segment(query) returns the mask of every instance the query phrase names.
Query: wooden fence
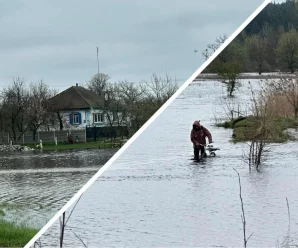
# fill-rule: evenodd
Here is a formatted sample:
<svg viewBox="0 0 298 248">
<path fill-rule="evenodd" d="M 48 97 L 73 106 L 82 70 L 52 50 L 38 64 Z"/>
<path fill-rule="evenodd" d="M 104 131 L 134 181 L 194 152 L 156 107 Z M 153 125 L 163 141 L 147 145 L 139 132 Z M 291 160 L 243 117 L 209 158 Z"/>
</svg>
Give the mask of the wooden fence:
<svg viewBox="0 0 298 248">
<path fill-rule="evenodd" d="M 35 141 L 33 136 L 33 132 L 17 133 L 16 134 L 17 139 L 15 142 L 12 135 L 7 132 L 1 132 L 0 135 L 0 144 L 9 144 L 11 140 L 14 144 L 39 143 L 40 139 L 44 143 L 51 142 L 55 142 L 55 138 L 56 136 L 58 142 L 62 142 L 67 141 L 67 136 L 69 132 L 72 136 L 74 141 L 78 139 L 79 142 L 86 142 L 86 132 L 85 128 L 84 130 L 73 130 L 51 131 L 40 131 L 36 133 Z"/>
</svg>

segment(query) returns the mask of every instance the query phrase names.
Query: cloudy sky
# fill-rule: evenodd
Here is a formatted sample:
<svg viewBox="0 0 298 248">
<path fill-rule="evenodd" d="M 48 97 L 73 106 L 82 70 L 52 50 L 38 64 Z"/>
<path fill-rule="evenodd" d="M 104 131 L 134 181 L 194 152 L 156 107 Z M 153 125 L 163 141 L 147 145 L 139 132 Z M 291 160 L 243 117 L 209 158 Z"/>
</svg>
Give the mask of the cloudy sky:
<svg viewBox="0 0 298 248">
<path fill-rule="evenodd" d="M 0 0 L 0 87 L 7 85 L 13 77 L 22 77 L 29 82 L 42 79 L 51 86 L 61 90 L 72 85 L 89 80 L 97 71 L 96 47 L 99 47 L 99 64 L 100 72 L 109 74 L 113 81 L 126 80 L 135 82 L 145 79 L 149 79 L 152 72 L 162 76 L 166 73 L 180 81 L 184 82 L 203 62 L 201 51 L 220 34 L 230 35 L 264 0 L 214 0 L 210 1 L 202 0 L 150 0 L 91 0 L 83 1 L 73 0 L 53 1 L 43 0 L 18 0 L 10 1 Z M 196 48 L 199 53 L 193 53 Z"/>
</svg>

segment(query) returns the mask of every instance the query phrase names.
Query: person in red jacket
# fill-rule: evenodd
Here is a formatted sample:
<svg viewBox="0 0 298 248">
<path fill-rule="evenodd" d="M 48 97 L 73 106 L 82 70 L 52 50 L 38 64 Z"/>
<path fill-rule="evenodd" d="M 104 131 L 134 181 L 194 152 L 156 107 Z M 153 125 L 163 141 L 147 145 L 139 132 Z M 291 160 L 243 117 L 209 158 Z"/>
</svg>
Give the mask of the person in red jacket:
<svg viewBox="0 0 298 248">
<path fill-rule="evenodd" d="M 199 154 L 201 151 L 201 156 L 206 156 L 205 150 L 206 140 L 206 136 L 208 139 L 209 143 L 212 143 L 212 136 L 208 129 L 204 127 L 200 124 L 200 121 L 195 121 L 193 124 L 193 126 L 190 137 L 192 144 L 193 142 L 194 154 L 194 158 L 195 160 L 199 160 Z"/>
</svg>

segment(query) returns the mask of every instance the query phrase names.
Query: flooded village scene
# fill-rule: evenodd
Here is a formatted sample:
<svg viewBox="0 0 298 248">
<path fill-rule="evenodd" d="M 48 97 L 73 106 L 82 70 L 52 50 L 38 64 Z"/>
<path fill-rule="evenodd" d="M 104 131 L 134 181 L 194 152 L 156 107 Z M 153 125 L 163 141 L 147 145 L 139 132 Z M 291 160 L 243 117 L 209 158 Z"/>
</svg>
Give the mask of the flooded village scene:
<svg viewBox="0 0 298 248">
<path fill-rule="evenodd" d="M 297 146 L 298 84 L 296 71 L 298 59 L 297 9 L 294 0 L 279 4 L 269 4 L 257 18 L 229 45 L 222 52 L 174 101 L 136 140 L 115 162 L 82 196 L 77 203 L 65 213 L 68 223 L 56 222 L 36 243 L 47 247 L 62 245 L 80 247 L 186 247 L 295 247 L 298 243 L 297 158 L 298 160 Z M 207 145 L 207 157 L 201 157 L 199 161 L 194 160 L 193 145 L 190 139 L 193 124 L 196 120 L 212 134 L 210 147 L 214 148 L 215 154 L 209 154 Z M 207 58 L 226 40 L 223 34 L 201 54 Z M 272 17 L 272 12 L 283 17 L 278 21 Z M 285 9 L 288 15 L 282 14 Z"/>
<path fill-rule="evenodd" d="M 213 247 L 294 247 L 298 245 L 298 200 L 297 196 L 298 154 L 298 4 L 295 0 L 269 4 L 174 101 L 82 196 L 77 203 L 65 213 L 67 221 L 60 219 L 35 242 L 34 247 L 173 247 L 190 246 Z M 181 83 L 175 76 L 165 73 L 153 73 L 144 80 L 133 82 L 126 80 L 113 80 L 113 76 L 100 71 L 99 66 L 97 71 L 83 82 L 74 82 L 61 90 L 41 79 L 32 82 L 17 76 L 0 90 L 0 234 L 0 247 L 23 247 L 54 215 L 137 131 L 176 91 Z M 194 145 L 190 137 L 195 120 L 210 132 L 205 148 L 206 154 L 194 159 Z M 226 41 L 227 36 L 222 34 L 204 49 L 194 51 L 194 56 L 201 56 L 206 60 Z"/>
</svg>

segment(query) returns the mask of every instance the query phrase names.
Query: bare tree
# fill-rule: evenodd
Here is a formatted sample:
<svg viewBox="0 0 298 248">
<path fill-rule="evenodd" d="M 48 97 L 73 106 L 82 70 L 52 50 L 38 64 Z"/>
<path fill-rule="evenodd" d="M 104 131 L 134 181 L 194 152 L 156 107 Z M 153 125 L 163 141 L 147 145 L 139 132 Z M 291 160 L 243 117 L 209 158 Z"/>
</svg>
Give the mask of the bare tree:
<svg viewBox="0 0 298 248">
<path fill-rule="evenodd" d="M 253 232 L 247 239 L 246 234 L 246 222 L 244 206 L 242 195 L 242 191 L 240 175 L 238 171 L 237 170 L 233 168 L 233 170 L 237 173 L 238 177 L 239 187 L 239 192 L 240 190 L 239 194 L 241 205 L 242 214 L 241 215 L 243 230 L 243 240 L 244 246 L 245 248 L 247 247 L 247 243 L 249 239 L 250 239 L 253 234 Z"/>
<path fill-rule="evenodd" d="M 143 91 L 147 98 L 151 103 L 156 105 L 159 107 L 164 103 L 177 91 L 178 87 L 176 80 L 172 80 L 167 74 L 165 78 L 159 77 L 155 74 L 153 74 L 150 81 L 145 81 L 141 82 L 142 91 Z"/>
<path fill-rule="evenodd" d="M 2 97 L 2 112 L 6 121 L 7 126 L 11 137 L 12 137 L 14 142 L 20 139 L 24 132 L 26 132 L 29 127 L 31 123 L 30 119 L 28 119 L 28 115 L 29 99 L 30 99 L 28 90 L 26 88 L 26 84 L 24 80 L 20 78 L 16 78 L 12 80 L 12 84 L 3 90 L 1 95 Z"/>
<path fill-rule="evenodd" d="M 216 38 L 215 43 L 209 44 L 208 43 L 207 48 L 202 54 L 203 58 L 206 60 L 223 44 L 226 40 L 227 38 L 228 37 L 224 34 Z M 225 60 L 225 56 L 222 56 L 225 54 L 221 54 L 219 55 L 222 60 Z"/>
<path fill-rule="evenodd" d="M 245 133 L 245 139 L 249 140 L 248 145 L 249 148 L 244 157 L 249 166 L 249 170 L 253 165 L 258 171 L 260 164 L 265 160 L 265 154 L 269 152 L 270 148 L 269 144 L 271 140 L 270 141 L 270 137 L 272 137 L 272 133 L 275 130 L 273 126 L 271 126 L 275 124 L 272 120 L 272 113 L 268 109 L 268 99 L 264 91 L 261 90 L 257 96 L 251 86 L 251 94 L 252 108 L 253 114 L 257 128 L 253 129 L 250 131 Z"/>
<path fill-rule="evenodd" d="M 143 89 L 139 84 L 135 83 L 131 83 L 126 81 L 123 81 L 118 84 L 121 89 L 124 105 L 126 109 L 126 113 L 127 119 L 131 128 L 132 128 L 132 132 L 136 132 L 146 120 L 146 113 L 149 111 L 144 108 L 145 106 L 145 100 L 144 102 L 145 95 L 143 91 Z"/>
<path fill-rule="evenodd" d="M 29 104 L 27 112 L 28 112 L 28 117 L 30 120 L 30 128 L 33 132 L 33 140 L 35 140 L 37 131 L 41 126 L 46 124 L 46 122 L 49 117 L 49 110 L 46 101 L 53 96 L 53 93 L 45 83 L 41 80 L 40 82 L 35 83 L 31 83 L 30 88 Z"/>
<path fill-rule="evenodd" d="M 238 102 L 233 98 L 230 98 L 224 97 L 220 99 L 220 101 L 222 108 L 225 113 L 225 116 L 230 120 L 228 121 L 232 121 L 236 118 L 238 118 L 243 115 L 244 115 L 244 111 L 245 112 L 242 108 L 240 103 Z"/>
<path fill-rule="evenodd" d="M 115 126 L 117 126 L 118 131 L 120 131 L 120 136 L 123 136 L 123 127 L 125 123 L 126 125 L 126 108 L 124 104 L 123 94 L 122 89 L 118 83 L 114 83 L 112 84 L 110 83 L 107 88 L 107 92 L 109 92 L 109 98 L 107 108 L 105 112 L 105 114 L 108 120 L 111 130 Z M 116 135 L 117 130 L 115 130 L 114 134 Z M 115 138 L 115 136 L 113 137 L 110 138 Z"/>
<path fill-rule="evenodd" d="M 178 88 L 176 80 L 173 80 L 167 75 L 163 78 L 153 74 L 150 81 L 143 81 L 139 83 L 133 83 L 125 81 L 121 81 L 116 83 L 105 82 L 104 88 L 100 88 L 97 92 L 93 89 L 97 94 L 102 94 L 104 92 L 109 94 L 109 98 L 106 102 L 105 116 L 109 124 L 111 130 L 117 126 L 121 136 L 123 136 L 123 132 L 128 130 L 123 128 L 125 124 L 129 127 L 132 133 L 138 130 L 175 92 Z"/>
<path fill-rule="evenodd" d="M 94 92 L 100 96 L 102 96 L 103 92 L 105 91 L 108 86 L 110 78 L 108 74 L 100 73 L 96 74 L 95 74 L 89 82 L 87 82 L 87 89 L 88 89 Z"/>
</svg>

